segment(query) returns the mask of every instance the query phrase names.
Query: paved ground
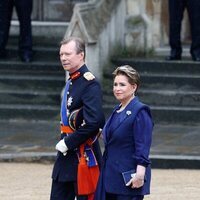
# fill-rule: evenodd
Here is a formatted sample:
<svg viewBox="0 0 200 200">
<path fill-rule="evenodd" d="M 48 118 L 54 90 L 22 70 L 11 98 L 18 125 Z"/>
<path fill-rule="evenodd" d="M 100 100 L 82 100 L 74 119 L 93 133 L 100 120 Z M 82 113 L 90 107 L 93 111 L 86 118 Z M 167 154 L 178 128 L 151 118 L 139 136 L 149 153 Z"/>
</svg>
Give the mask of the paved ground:
<svg viewBox="0 0 200 200">
<path fill-rule="evenodd" d="M 53 160 L 56 154 L 55 149 L 55 145 L 59 138 L 59 125 L 58 121 L 51 122 L 45 121 L 28 121 L 24 120 L 12 121 L 4 121 L 0 120 L 0 161 L 4 161 L 9 160 L 14 161 L 49 160 Z M 151 150 L 152 166 L 158 168 L 187 168 L 200 169 L 200 124 L 155 124 L 153 135 L 153 138 Z M 103 151 L 103 144 L 102 149 Z"/>
<path fill-rule="evenodd" d="M 56 152 L 54 147 L 58 139 L 60 134 L 59 129 L 59 122 L 57 121 L 50 122 L 46 121 L 34 121 L 18 120 L 4 121 L 0 120 L 0 154 L 13 153 L 36 152 Z M 155 124 L 154 128 L 152 145 L 151 152 L 152 155 L 175 155 L 200 156 L 200 147 L 199 143 L 200 139 L 200 123 L 198 124 Z"/>
<path fill-rule="evenodd" d="M 44 164 L 22 163 L 0 163 L 0 175 L 1 179 L 0 184 L 0 199 L 7 200 L 48 200 L 50 191 L 51 184 L 51 180 L 52 164 Z M 195 200 L 199 199 L 200 189 L 200 170 L 170 170 L 152 169 L 152 178 L 151 195 L 145 197 L 145 200 Z"/>
</svg>

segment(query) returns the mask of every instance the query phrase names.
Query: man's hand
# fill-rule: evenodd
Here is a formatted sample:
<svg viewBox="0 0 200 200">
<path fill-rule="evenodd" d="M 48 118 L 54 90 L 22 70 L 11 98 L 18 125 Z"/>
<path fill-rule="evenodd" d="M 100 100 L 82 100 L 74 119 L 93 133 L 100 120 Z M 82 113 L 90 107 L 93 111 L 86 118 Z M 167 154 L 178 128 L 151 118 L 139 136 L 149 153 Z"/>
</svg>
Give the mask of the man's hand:
<svg viewBox="0 0 200 200">
<path fill-rule="evenodd" d="M 64 157 L 67 153 L 67 151 L 68 149 L 64 141 L 64 139 L 63 139 L 59 141 L 56 145 L 55 149 L 61 152 L 62 154 L 63 152 Z"/>
</svg>

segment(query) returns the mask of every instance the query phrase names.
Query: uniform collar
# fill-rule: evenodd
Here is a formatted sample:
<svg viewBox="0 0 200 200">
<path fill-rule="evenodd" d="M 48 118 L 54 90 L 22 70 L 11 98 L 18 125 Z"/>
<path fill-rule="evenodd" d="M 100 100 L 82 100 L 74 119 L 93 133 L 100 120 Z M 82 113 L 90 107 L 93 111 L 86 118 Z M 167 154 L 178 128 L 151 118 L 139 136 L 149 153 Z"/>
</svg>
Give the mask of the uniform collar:
<svg viewBox="0 0 200 200">
<path fill-rule="evenodd" d="M 86 65 L 84 65 L 81 67 L 76 71 L 70 74 L 69 73 L 69 78 L 72 80 L 74 80 L 78 78 L 87 71 L 88 71 Z"/>
<path fill-rule="evenodd" d="M 78 78 L 79 76 L 80 78 L 81 73 L 78 71 L 75 72 L 69 75 L 71 77 L 68 77 L 72 80 L 74 80 Z"/>
</svg>

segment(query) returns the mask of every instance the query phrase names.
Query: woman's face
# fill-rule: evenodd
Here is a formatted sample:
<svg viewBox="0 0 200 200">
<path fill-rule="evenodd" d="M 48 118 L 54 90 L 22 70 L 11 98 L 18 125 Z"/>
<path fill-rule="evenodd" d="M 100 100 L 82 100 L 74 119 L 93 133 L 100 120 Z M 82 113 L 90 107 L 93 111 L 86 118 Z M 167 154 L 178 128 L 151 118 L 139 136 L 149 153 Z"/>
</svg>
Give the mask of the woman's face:
<svg viewBox="0 0 200 200">
<path fill-rule="evenodd" d="M 137 87 L 136 83 L 135 85 L 134 83 L 133 85 L 128 82 L 128 77 L 124 75 L 118 75 L 114 78 L 113 91 L 114 95 L 118 101 L 119 100 L 122 104 L 126 104 L 130 99 L 131 98 L 133 97 L 133 93 L 134 94 Z"/>
</svg>

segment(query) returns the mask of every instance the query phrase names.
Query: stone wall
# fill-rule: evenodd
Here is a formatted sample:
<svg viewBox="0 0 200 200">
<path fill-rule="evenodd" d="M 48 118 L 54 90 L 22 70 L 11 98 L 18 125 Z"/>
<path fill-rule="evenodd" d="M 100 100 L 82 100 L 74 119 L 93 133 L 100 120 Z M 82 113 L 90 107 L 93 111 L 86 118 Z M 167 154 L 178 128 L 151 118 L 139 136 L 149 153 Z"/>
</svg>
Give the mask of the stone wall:
<svg viewBox="0 0 200 200">
<path fill-rule="evenodd" d="M 124 30 L 123 25 L 124 27 L 125 9 L 125 1 L 117 0 L 113 1 L 107 0 L 102 0 L 98 1 L 90 1 L 87 3 L 82 4 L 78 4 L 75 6 L 73 15 L 69 26 L 66 32 L 65 37 L 74 36 L 78 36 L 82 38 L 86 41 L 87 45 L 86 52 L 86 62 L 88 66 L 97 77 L 101 79 L 103 67 L 106 65 L 111 52 L 115 44 L 119 42 L 123 43 Z"/>
<path fill-rule="evenodd" d="M 66 32 L 65 37 L 74 36 L 80 36 L 87 42 L 87 50 L 86 62 L 96 76 L 101 79 L 103 67 L 108 64 L 109 58 L 116 46 L 131 47 L 141 49 L 144 51 L 148 51 L 148 49 L 156 49 L 168 45 L 168 0 L 92 0 L 87 3 L 77 4 L 74 9 L 70 24 Z M 188 26 L 186 17 L 183 23 L 183 30 L 188 30 Z M 187 31 L 183 31 L 182 38 L 189 38 L 184 36 L 188 34 Z"/>
</svg>

